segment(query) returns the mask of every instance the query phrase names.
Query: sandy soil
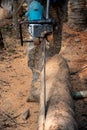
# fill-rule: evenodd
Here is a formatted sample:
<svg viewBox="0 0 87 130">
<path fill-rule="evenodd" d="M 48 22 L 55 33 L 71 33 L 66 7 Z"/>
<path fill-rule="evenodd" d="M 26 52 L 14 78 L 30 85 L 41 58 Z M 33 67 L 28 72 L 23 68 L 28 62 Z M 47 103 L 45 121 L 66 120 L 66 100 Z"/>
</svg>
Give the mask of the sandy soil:
<svg viewBox="0 0 87 130">
<path fill-rule="evenodd" d="M 27 45 L 24 45 L 22 48 L 20 45 L 20 41 L 16 40 L 13 40 L 13 36 L 12 38 L 7 36 L 6 38 L 5 36 L 6 46 L 6 50 L 2 51 L 0 51 L 0 130 L 36 130 L 37 128 L 38 109 L 38 104 L 34 103 L 27 103 L 26 100 L 29 94 L 31 84 L 32 76 L 31 71 L 28 67 L 27 62 Z M 23 113 L 25 113 L 29 108 L 30 114 L 30 115 L 28 119 L 27 120 L 23 120 Z"/>
<path fill-rule="evenodd" d="M 87 30 L 81 32 L 77 32 L 73 30 L 69 29 L 67 25 L 64 25 L 63 32 L 63 41 L 61 50 L 60 54 L 61 52 L 65 58 L 66 59 L 70 69 L 70 72 L 75 72 L 79 70 L 85 66 L 87 66 Z M 87 98 L 86 98 L 82 100 L 75 100 L 75 105 L 76 119 L 78 123 L 79 130 L 87 130 Z M 71 75 L 71 81 L 73 89 L 73 91 L 77 92 L 75 91 L 87 90 L 87 68 L 84 69 L 75 75 Z"/>
<path fill-rule="evenodd" d="M 26 101 L 27 97 L 29 94 L 31 86 L 32 75 L 31 71 L 28 67 L 27 62 L 27 44 L 22 47 L 20 45 L 20 41 L 15 39 L 16 38 L 10 34 L 12 33 L 5 32 L 5 36 L 4 37 L 6 46 L 6 50 L 0 51 L 0 130 L 37 130 L 38 118 L 38 104 L 36 103 L 27 103 Z M 64 25 L 63 38 L 64 36 L 62 46 L 60 53 L 65 57 L 69 65 L 71 73 L 72 72 L 74 72 L 78 70 L 84 66 L 87 65 L 87 31 L 79 32 L 74 31 L 70 29 L 68 29 L 67 25 Z M 75 101 L 75 105 L 76 119 L 78 123 L 79 127 L 79 130 L 87 130 L 87 99 L 82 99 L 84 100 L 79 100 Z M 84 69 L 84 70 L 75 75 L 71 75 L 71 82 L 73 87 L 73 91 L 82 90 L 87 90 L 87 69 Z M 23 119 L 23 113 L 29 109 L 30 111 L 30 115 L 28 119 L 26 120 Z"/>
</svg>

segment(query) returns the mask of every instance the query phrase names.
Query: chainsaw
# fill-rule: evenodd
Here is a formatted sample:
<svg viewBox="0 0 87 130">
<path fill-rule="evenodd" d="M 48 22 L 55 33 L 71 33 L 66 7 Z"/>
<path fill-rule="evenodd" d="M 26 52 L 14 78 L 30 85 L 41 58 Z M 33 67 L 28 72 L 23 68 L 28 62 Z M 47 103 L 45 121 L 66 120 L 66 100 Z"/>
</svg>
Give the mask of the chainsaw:
<svg viewBox="0 0 87 130">
<path fill-rule="evenodd" d="M 37 38 L 42 38 L 42 39 L 48 34 L 52 33 L 53 31 L 53 26 L 55 22 L 54 19 L 50 18 L 49 16 L 50 4 L 50 0 L 47 0 L 46 7 L 46 13 L 44 17 L 44 8 L 40 3 L 35 0 L 31 2 L 28 7 L 28 11 L 25 13 L 25 15 L 28 19 L 20 22 L 19 24 L 20 34 L 21 44 L 23 47 L 23 43 L 26 42 L 33 42 L 34 39 Z M 32 41 L 30 38 L 30 40 L 23 40 L 22 29 L 22 24 L 28 24 L 28 29 L 29 35 L 32 37 Z"/>
<path fill-rule="evenodd" d="M 44 8 L 40 3 L 35 0 L 31 2 L 28 9 L 27 13 L 24 15 L 28 17 L 28 21 L 21 21 L 20 24 L 20 31 L 21 45 L 23 45 L 23 42 L 33 42 L 33 39 L 38 38 L 42 38 L 43 40 L 43 46 L 44 58 L 43 56 L 44 62 L 44 80 L 43 78 L 44 82 L 44 89 L 43 87 L 44 93 L 43 91 L 44 95 L 44 104 L 43 102 L 44 106 L 44 120 L 45 122 L 46 114 L 46 37 L 44 37 L 48 34 L 53 32 L 53 24 L 56 22 L 51 18 L 49 17 L 50 5 L 50 0 L 47 0 L 46 5 L 46 14 L 44 19 Z M 23 23 L 27 23 L 28 25 L 28 29 L 29 33 L 32 38 L 32 40 L 24 41 L 22 35 L 22 25 Z"/>
</svg>

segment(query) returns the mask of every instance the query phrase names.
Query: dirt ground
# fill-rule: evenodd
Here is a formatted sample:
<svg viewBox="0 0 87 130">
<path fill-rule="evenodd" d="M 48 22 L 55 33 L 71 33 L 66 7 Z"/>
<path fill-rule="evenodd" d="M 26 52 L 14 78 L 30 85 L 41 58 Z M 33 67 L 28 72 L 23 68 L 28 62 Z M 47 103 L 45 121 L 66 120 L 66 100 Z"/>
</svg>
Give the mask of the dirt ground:
<svg viewBox="0 0 87 130">
<path fill-rule="evenodd" d="M 37 130 L 38 122 L 38 114 L 39 108 L 38 110 L 39 105 L 36 103 L 27 103 L 26 100 L 29 94 L 31 86 L 32 75 L 31 71 L 28 67 L 27 60 L 28 62 L 27 53 L 27 44 L 26 44 L 22 47 L 19 40 L 16 40 L 15 36 L 12 35 L 12 33 L 11 28 L 9 32 L 4 32 L 4 40 L 6 48 L 5 50 L 1 51 L 0 52 L 0 130 Z M 87 65 L 87 30 L 81 32 L 77 32 L 70 29 L 69 29 L 67 25 L 65 24 L 64 26 L 62 47 L 60 52 L 65 58 L 70 68 L 70 72 L 74 72 L 81 69 L 83 67 Z M 75 107 L 76 117 L 77 123 L 78 121 L 79 130 L 87 130 L 87 100 L 86 98 L 82 100 L 75 100 Z M 85 68 L 80 72 L 74 75 L 71 75 L 71 82 L 73 87 L 73 91 L 87 90 L 87 69 Z M 23 114 L 26 110 L 30 110 L 29 118 L 26 120 L 23 119 Z M 26 34 L 25 37 L 27 37 Z"/>
</svg>

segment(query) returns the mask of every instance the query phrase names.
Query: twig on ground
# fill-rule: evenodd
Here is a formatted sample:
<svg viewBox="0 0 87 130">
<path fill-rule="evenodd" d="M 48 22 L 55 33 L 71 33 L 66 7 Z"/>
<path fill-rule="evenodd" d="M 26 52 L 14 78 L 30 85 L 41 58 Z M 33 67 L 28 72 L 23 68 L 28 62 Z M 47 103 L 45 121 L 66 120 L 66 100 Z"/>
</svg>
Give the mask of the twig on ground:
<svg viewBox="0 0 87 130">
<path fill-rule="evenodd" d="M 2 112 L 10 119 L 12 119 L 10 120 L 16 124 L 14 125 L 18 125 L 24 127 L 24 125 L 22 125 L 27 123 L 17 123 L 15 119 L 13 118 L 15 117 L 10 117 L 12 116 L 8 114 L 3 111 Z M 22 114 L 18 115 L 19 116 Z M 17 116 L 16 115 L 16 117 L 17 117 Z"/>
</svg>

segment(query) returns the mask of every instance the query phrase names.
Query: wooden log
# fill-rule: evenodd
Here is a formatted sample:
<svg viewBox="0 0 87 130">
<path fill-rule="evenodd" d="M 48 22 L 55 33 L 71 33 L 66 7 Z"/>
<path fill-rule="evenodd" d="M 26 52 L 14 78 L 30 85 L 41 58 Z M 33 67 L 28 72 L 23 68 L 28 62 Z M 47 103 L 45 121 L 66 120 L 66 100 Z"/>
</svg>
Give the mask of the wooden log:
<svg viewBox="0 0 87 130">
<path fill-rule="evenodd" d="M 47 61 L 46 68 L 46 116 L 45 125 L 44 122 L 44 107 L 43 98 L 44 100 L 43 93 L 43 73 L 42 71 L 41 78 L 42 84 L 42 88 L 40 96 L 40 108 L 39 119 L 39 123 L 38 130 L 77 130 L 77 126 L 76 122 L 74 118 L 75 117 L 74 108 L 73 100 L 71 94 L 72 96 L 72 88 L 70 82 L 69 68 L 68 67 L 65 60 L 63 59 L 61 55 L 55 55 L 55 56 L 51 58 Z"/>
<path fill-rule="evenodd" d="M 87 17 L 86 18 L 87 15 L 86 14 L 87 10 L 86 5 L 86 0 L 81 0 L 77 1 L 79 0 L 72 1 L 74 0 L 70 0 L 69 4 L 70 2 L 69 8 L 70 6 L 69 12 L 68 19 L 69 17 L 68 23 L 70 28 L 76 29 L 76 30 L 80 31 L 85 29 L 87 25 L 87 21 L 86 23 L 87 19 L 86 21 Z"/>
</svg>

